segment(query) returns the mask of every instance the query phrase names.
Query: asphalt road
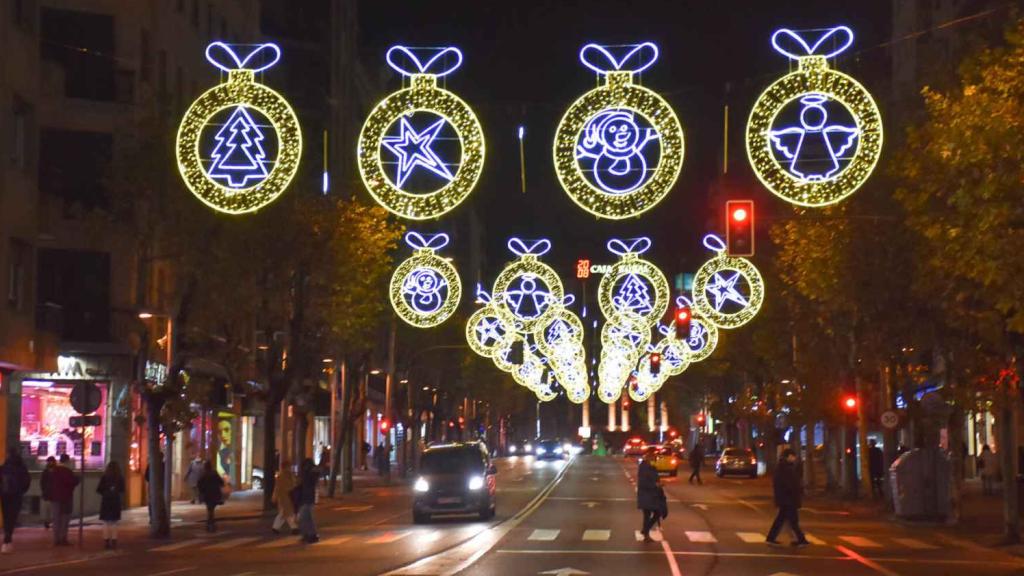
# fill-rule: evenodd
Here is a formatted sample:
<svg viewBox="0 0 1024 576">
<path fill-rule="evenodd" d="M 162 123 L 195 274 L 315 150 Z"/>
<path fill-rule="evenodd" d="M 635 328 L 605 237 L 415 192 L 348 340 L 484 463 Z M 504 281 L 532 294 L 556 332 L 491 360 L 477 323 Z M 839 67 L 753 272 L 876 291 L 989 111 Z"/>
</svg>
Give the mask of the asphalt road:
<svg viewBox="0 0 1024 576">
<path fill-rule="evenodd" d="M 206 535 L 201 525 L 176 527 L 174 541 L 155 543 L 138 534 L 125 534 L 119 551 L 29 572 L 59 576 L 181 576 L 389 575 L 464 574 L 468 576 L 574 574 L 723 576 L 842 575 L 995 575 L 1024 574 L 1024 560 L 963 541 L 938 528 L 903 526 L 883 519 L 854 517 L 837 510 L 805 508 L 801 519 L 814 545 L 801 549 L 767 547 L 763 540 L 773 514 L 768 480 L 706 478 L 703 486 L 688 485 L 685 479 L 664 479 L 671 510 L 656 544 L 638 542 L 639 513 L 635 507 L 635 461 L 614 457 L 584 457 L 569 462 L 541 463 L 529 458 L 498 459 L 498 515 L 489 523 L 461 517 L 420 526 L 411 523 L 411 492 L 405 485 L 376 489 L 357 498 L 326 502 L 317 508 L 322 542 L 311 546 L 300 545 L 293 536 L 273 536 L 267 519 L 252 518 L 223 522 L 217 535 Z"/>
</svg>

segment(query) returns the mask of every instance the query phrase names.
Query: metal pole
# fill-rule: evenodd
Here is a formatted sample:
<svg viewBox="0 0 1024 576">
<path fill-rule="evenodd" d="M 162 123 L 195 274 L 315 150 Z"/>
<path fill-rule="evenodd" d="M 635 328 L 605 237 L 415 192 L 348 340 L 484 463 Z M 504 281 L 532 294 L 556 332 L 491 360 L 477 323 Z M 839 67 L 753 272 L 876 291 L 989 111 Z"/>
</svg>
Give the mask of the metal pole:
<svg viewBox="0 0 1024 576">
<path fill-rule="evenodd" d="M 81 478 L 79 496 L 79 516 L 78 539 L 78 545 L 81 549 L 84 545 L 84 505 L 85 483 L 85 433 L 86 429 L 83 422 L 80 434 L 81 434 L 80 467 Z M 81 419 L 85 416 L 79 416 Z"/>
<path fill-rule="evenodd" d="M 385 399 L 385 418 L 389 425 L 384 440 L 385 449 L 384 456 L 384 477 L 386 482 L 390 482 L 391 476 L 390 457 L 392 449 L 391 440 L 391 434 L 394 429 L 394 420 L 392 412 L 392 400 L 395 366 L 397 319 L 395 315 L 392 315 L 390 324 L 387 363 Z"/>
<path fill-rule="evenodd" d="M 168 520 L 171 516 L 172 488 L 174 459 L 173 454 L 173 435 L 170 427 L 165 433 L 164 482 L 164 494 Z M 167 317 L 167 330 L 166 334 L 167 342 L 167 380 L 171 379 L 171 374 L 174 350 L 174 335 L 173 318 L 169 314 Z"/>
</svg>

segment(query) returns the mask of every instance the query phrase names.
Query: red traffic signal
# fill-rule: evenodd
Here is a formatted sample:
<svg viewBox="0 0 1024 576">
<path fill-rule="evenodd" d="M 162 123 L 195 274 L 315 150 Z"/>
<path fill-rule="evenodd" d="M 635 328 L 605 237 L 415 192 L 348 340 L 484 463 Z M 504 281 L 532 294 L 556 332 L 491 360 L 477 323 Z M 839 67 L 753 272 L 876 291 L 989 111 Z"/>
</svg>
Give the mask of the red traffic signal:
<svg viewBox="0 0 1024 576">
<path fill-rule="evenodd" d="M 382 433 L 386 433 L 389 429 L 390 425 L 389 421 L 386 419 L 382 419 L 379 424 L 380 430 Z"/>
<path fill-rule="evenodd" d="M 754 202 L 750 200 L 731 200 L 726 202 L 726 239 L 727 255 L 732 256 L 754 256 Z"/>
<path fill-rule="evenodd" d="M 702 427 L 703 427 L 706 421 L 705 415 L 703 413 L 699 413 L 696 417 L 697 424 Z"/>
<path fill-rule="evenodd" d="M 657 376 L 660 372 L 661 366 L 661 362 L 662 358 L 660 353 L 651 353 L 649 357 L 650 370 L 650 374 Z"/>
<path fill-rule="evenodd" d="M 845 395 L 842 400 L 842 406 L 844 410 L 848 412 L 852 412 L 856 410 L 858 406 L 858 400 L 856 396 L 852 395 Z"/>
<path fill-rule="evenodd" d="M 689 338 L 692 315 L 690 308 L 685 306 L 678 308 L 675 312 L 674 318 L 675 334 L 677 339 L 682 340 Z"/>
</svg>

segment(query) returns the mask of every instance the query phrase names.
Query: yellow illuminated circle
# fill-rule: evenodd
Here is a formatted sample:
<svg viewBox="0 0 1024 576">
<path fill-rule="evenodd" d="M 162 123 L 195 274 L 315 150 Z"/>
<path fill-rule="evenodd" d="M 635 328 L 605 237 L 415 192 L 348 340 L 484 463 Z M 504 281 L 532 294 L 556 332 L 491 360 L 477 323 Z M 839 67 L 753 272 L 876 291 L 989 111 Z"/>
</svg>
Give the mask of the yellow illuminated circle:
<svg viewBox="0 0 1024 576">
<path fill-rule="evenodd" d="M 388 210 L 403 218 L 421 220 L 437 218 L 455 208 L 472 192 L 482 171 L 485 151 L 482 128 L 476 116 L 466 103 L 451 92 L 438 87 L 436 74 L 416 74 L 411 76 L 411 86 L 391 94 L 372 110 L 361 131 L 358 144 L 358 165 L 363 182 L 374 199 Z M 428 112 L 444 119 L 456 133 L 461 145 L 461 161 L 453 179 L 435 191 L 424 193 L 410 193 L 395 185 L 385 173 L 381 151 L 386 131 L 402 118 L 416 112 Z"/>
<path fill-rule="evenodd" d="M 496 279 L 492 293 L 496 304 L 513 316 L 519 324 L 522 332 L 533 332 L 536 326 L 545 324 L 551 320 L 559 310 L 564 299 L 564 289 L 560 278 L 555 270 L 538 260 L 537 255 L 524 253 L 519 259 L 506 266 Z M 547 292 L 528 297 L 546 300 L 546 304 L 541 303 L 544 310 L 535 316 L 524 316 L 521 312 L 517 313 L 516 298 L 520 296 L 512 286 L 517 279 L 532 281 L 543 285 Z"/>
<path fill-rule="evenodd" d="M 557 306 L 557 309 L 550 320 L 543 323 L 538 323 L 535 327 L 533 335 L 539 349 L 545 356 L 554 357 L 566 350 L 581 351 L 584 335 L 582 322 L 576 314 L 561 306 Z M 556 327 L 556 323 L 561 323 L 561 328 L 565 331 L 559 336 L 550 332 Z M 553 342 L 549 339 L 557 336 L 557 340 Z"/>
<path fill-rule="evenodd" d="M 751 112 L 747 127 L 747 151 L 750 162 L 759 179 L 772 193 L 793 204 L 809 207 L 819 207 L 837 203 L 856 191 L 872 173 L 880 157 L 883 138 L 882 120 L 876 104 L 869 92 L 853 78 L 829 68 L 827 58 L 820 56 L 803 56 L 798 59 L 798 69 L 776 81 L 761 94 Z M 859 133 L 856 151 L 846 165 L 830 177 L 821 179 L 800 178 L 789 171 L 773 152 L 770 134 L 781 111 L 788 105 L 809 95 L 821 95 L 837 102 L 847 109 L 855 122 Z"/>
<path fill-rule="evenodd" d="M 189 190 L 205 204 L 218 211 L 231 214 L 241 214 L 256 211 L 276 199 L 287 187 L 296 173 L 302 152 L 302 136 L 296 115 L 285 99 L 277 92 L 256 82 L 253 69 L 229 70 L 227 81 L 203 93 L 189 108 L 180 125 L 176 141 L 176 153 L 179 170 Z M 245 188 L 227 187 L 210 177 L 204 168 L 200 150 L 201 132 L 217 114 L 227 109 L 241 107 L 254 110 L 266 117 L 278 141 L 276 160 L 266 177 L 253 186 Z"/>
<path fill-rule="evenodd" d="M 507 343 L 495 348 L 492 358 L 496 367 L 505 372 L 513 373 L 517 368 L 518 365 L 514 364 L 508 360 L 508 356 L 511 351 L 512 346 L 517 342 L 522 342 L 524 353 L 524 360 L 528 351 L 529 344 L 523 337 L 516 333 L 512 333 L 512 336 Z"/>
<path fill-rule="evenodd" d="M 689 338 L 685 341 L 675 340 L 675 322 L 670 323 L 669 334 L 666 338 L 685 345 L 690 363 L 696 363 L 709 357 L 714 351 L 717 346 L 719 335 L 718 326 L 696 315 L 691 315 L 691 330 Z M 704 344 L 698 349 L 694 350 L 694 344 L 700 344 Z M 698 336 L 693 336 L 696 328 Z"/>
<path fill-rule="evenodd" d="M 600 309 L 610 324 L 639 323 L 649 328 L 655 325 L 667 310 L 670 293 L 670 289 L 667 279 L 657 266 L 640 258 L 635 253 L 627 253 L 617 262 L 613 264 L 609 272 L 603 275 L 599 283 L 598 301 Z M 622 292 L 625 287 L 621 285 L 622 281 L 645 284 L 645 288 L 654 291 L 649 295 L 650 309 L 643 313 L 638 313 L 627 306 L 617 305 L 615 300 L 622 295 L 615 292 L 617 288 Z"/>
<path fill-rule="evenodd" d="M 621 219 L 638 216 L 656 205 L 672 188 L 681 170 L 684 154 L 684 143 L 682 127 L 676 115 L 667 102 L 655 92 L 633 83 L 633 73 L 628 71 L 612 71 L 605 75 L 606 83 L 586 93 L 571 105 L 559 123 L 554 142 L 554 160 L 557 175 L 564 189 L 579 206 L 600 218 Z M 589 121 L 599 114 L 615 110 L 628 111 L 642 116 L 657 131 L 661 149 L 658 165 L 641 186 L 623 193 L 611 193 L 593 184 L 587 177 L 576 156 L 579 137 Z"/>
<path fill-rule="evenodd" d="M 471 349 L 479 355 L 489 358 L 493 357 L 497 351 L 509 346 L 516 336 L 514 321 L 510 315 L 498 307 L 491 304 L 479 309 L 471 315 L 466 325 L 466 338 Z"/>
<path fill-rule="evenodd" d="M 693 305 L 700 317 L 722 328 L 730 329 L 738 327 L 750 321 L 757 313 L 764 300 L 764 283 L 759 271 L 751 262 L 743 258 L 728 256 L 723 252 L 703 264 L 695 274 L 693 282 Z M 737 289 L 736 294 L 746 300 L 746 304 L 734 312 L 722 312 L 721 307 L 711 303 L 708 294 L 708 289 L 718 290 L 728 298 L 727 283 L 732 282 L 729 286 L 734 289 L 739 278 L 743 279 L 748 287 L 748 294 L 742 294 Z M 713 285 L 713 280 L 719 284 Z"/>
<path fill-rule="evenodd" d="M 460 276 L 451 262 L 438 256 L 429 248 L 420 248 L 415 251 L 414 255 L 400 264 L 393 275 L 390 284 L 390 298 L 394 309 L 398 316 L 415 327 L 426 328 L 440 324 L 450 317 L 456 310 L 460 301 L 462 288 Z M 429 304 L 418 309 L 415 303 L 421 296 L 417 294 L 408 294 L 417 289 L 417 277 L 426 278 L 431 284 L 421 297 L 433 300 Z M 445 282 L 446 296 L 441 299 L 439 278 Z M 409 301 L 411 295 L 413 302 Z"/>
<path fill-rule="evenodd" d="M 661 354 L 662 358 L 661 365 L 661 370 L 670 376 L 676 376 L 682 373 L 688 368 L 692 361 L 689 347 L 684 342 L 671 337 L 666 337 L 659 342 L 655 347 L 654 352 Z M 666 359 L 670 354 L 679 361 L 674 364 Z"/>
</svg>

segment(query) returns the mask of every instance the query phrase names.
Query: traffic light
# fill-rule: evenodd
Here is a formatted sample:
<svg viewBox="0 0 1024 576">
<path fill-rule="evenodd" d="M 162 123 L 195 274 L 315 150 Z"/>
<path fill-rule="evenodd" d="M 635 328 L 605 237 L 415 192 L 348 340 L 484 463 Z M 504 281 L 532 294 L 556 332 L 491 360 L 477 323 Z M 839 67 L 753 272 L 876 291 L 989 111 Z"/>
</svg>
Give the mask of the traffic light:
<svg viewBox="0 0 1024 576">
<path fill-rule="evenodd" d="M 690 327 L 692 315 L 690 308 L 685 306 L 676 309 L 674 317 L 675 334 L 677 339 L 682 340 L 688 339 L 690 334 Z"/>
<path fill-rule="evenodd" d="M 652 352 L 649 357 L 650 370 L 650 374 L 656 376 L 660 373 L 661 365 L 661 353 Z"/>
<path fill-rule="evenodd" d="M 726 235 L 727 255 L 732 256 L 754 256 L 754 203 L 750 200 L 732 200 L 726 202 Z"/>
<path fill-rule="evenodd" d="M 390 427 L 390 422 L 386 419 L 382 419 L 379 425 L 381 434 L 382 433 L 387 433 Z"/>
<path fill-rule="evenodd" d="M 858 398 L 854 395 L 845 395 L 842 400 L 842 408 L 848 413 L 857 411 L 858 406 Z"/>
<path fill-rule="evenodd" d="M 705 425 L 706 419 L 704 414 L 702 413 L 698 413 L 696 417 L 696 420 L 699 427 L 703 427 Z"/>
</svg>

